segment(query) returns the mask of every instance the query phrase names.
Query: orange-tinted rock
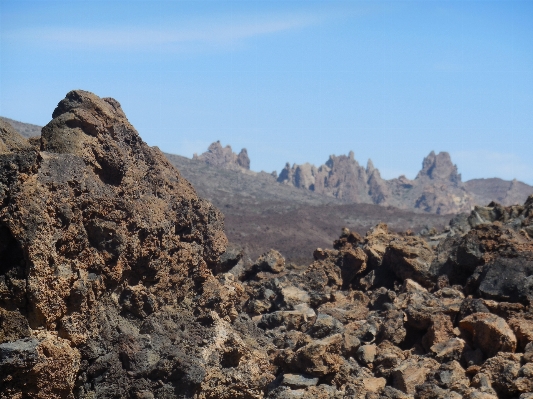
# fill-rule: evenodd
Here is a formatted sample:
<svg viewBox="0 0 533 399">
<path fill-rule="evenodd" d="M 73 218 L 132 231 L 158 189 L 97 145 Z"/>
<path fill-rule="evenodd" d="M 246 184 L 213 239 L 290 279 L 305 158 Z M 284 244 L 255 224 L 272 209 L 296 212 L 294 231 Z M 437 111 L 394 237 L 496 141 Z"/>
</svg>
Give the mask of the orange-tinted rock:
<svg viewBox="0 0 533 399">
<path fill-rule="evenodd" d="M 230 323 L 236 319 L 243 291 L 237 282 L 215 278 L 211 272 L 226 247 L 227 240 L 223 230 L 223 215 L 208 202 L 203 200 L 157 148 L 148 147 L 128 121 L 117 100 L 100 98 L 85 91 L 72 91 L 58 104 L 51 122 L 43 128 L 38 150 L 1 123 L 0 128 L 0 201 L 0 260 L 0 293 L 1 345 L 37 338 L 35 361 L 22 362 L 18 368 L 9 367 L 11 358 L 0 360 L 0 384 L 7 384 L 10 398 L 28 395 L 45 398 L 92 397 L 134 397 L 139 392 L 153 392 L 155 397 L 166 396 L 168 391 L 216 393 L 216 397 L 258 396 L 273 377 L 264 342 L 240 338 L 244 332 L 256 328 L 251 322 L 242 324 L 238 333 Z M 9 349 L 14 359 L 26 353 L 23 345 Z M 3 321 L 4 315 L 11 315 L 8 324 Z M 221 359 L 215 363 L 205 362 L 213 358 Z M 146 375 L 158 375 L 152 381 Z"/>
<path fill-rule="evenodd" d="M 524 319 L 515 317 L 509 320 L 509 325 L 515 334 L 518 341 L 518 348 L 524 350 L 528 343 L 533 342 L 533 320 Z"/>
<path fill-rule="evenodd" d="M 513 332 L 505 321 L 505 320 L 495 315 L 488 313 L 475 313 L 460 321 L 459 327 L 471 334 L 474 344 L 478 347 L 490 358 L 500 352 L 514 352 L 516 349 L 517 341 Z"/>
</svg>

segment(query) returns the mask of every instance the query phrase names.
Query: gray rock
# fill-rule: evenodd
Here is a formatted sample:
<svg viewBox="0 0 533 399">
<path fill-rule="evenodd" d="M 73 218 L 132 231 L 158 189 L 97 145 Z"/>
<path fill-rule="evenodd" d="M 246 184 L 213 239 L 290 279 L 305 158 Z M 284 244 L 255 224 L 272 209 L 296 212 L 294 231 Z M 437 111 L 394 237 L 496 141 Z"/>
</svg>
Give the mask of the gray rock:
<svg viewBox="0 0 533 399">
<path fill-rule="evenodd" d="M 29 368 L 36 364 L 38 359 L 38 353 L 36 349 L 39 342 L 34 338 L 25 338 L 17 341 L 0 344 L 0 367 L 19 368 Z"/>
<path fill-rule="evenodd" d="M 253 267 L 253 272 L 259 272 L 264 271 L 272 273 L 279 273 L 283 271 L 285 267 L 285 260 L 281 254 L 277 251 L 272 249 L 270 251 L 262 255 L 257 259 L 256 263 Z"/>
<path fill-rule="evenodd" d="M 193 159 L 204 162 L 209 165 L 217 167 L 227 168 L 231 169 L 236 168 L 250 169 L 250 160 L 247 153 L 247 151 L 244 147 L 238 155 L 232 151 L 231 146 L 222 147 L 220 141 L 218 141 L 213 143 L 209 146 L 207 151 L 200 155 L 194 154 Z"/>
<path fill-rule="evenodd" d="M 318 339 L 323 338 L 329 335 L 333 334 L 342 333 L 344 330 L 343 324 L 336 319 L 329 315 L 321 313 L 319 313 L 313 326 L 310 328 L 308 333 L 313 337 Z"/>
<path fill-rule="evenodd" d="M 300 374 L 284 374 L 281 380 L 281 386 L 286 386 L 292 389 L 304 389 L 311 386 L 316 386 L 318 382 L 318 378 L 304 375 Z"/>
<path fill-rule="evenodd" d="M 316 316 L 314 310 L 305 305 L 301 306 L 297 306 L 295 310 L 287 311 L 278 311 L 263 315 L 259 323 L 259 327 L 264 328 L 273 328 L 283 326 L 289 330 L 307 328 L 308 325 L 313 322 Z"/>
<path fill-rule="evenodd" d="M 527 302 L 533 300 L 533 261 L 527 257 L 522 256 L 511 258 L 498 258 L 484 266 L 483 270 L 479 279 L 479 292 L 485 297 L 502 301 L 515 302 Z"/>
</svg>

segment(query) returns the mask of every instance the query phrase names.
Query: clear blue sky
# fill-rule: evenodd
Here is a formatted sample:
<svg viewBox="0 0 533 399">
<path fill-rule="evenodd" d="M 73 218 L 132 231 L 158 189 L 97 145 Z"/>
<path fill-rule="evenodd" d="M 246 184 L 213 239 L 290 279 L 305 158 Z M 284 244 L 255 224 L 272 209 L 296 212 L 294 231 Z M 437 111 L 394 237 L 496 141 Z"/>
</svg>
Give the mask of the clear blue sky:
<svg viewBox="0 0 533 399">
<path fill-rule="evenodd" d="M 516 178 L 533 185 L 533 1 L 347 1 L 343 2 L 323 1 L 48 1 L 0 0 L 0 115 L 39 125 L 47 124 L 56 105 L 68 91 L 79 88 L 117 99 L 145 141 L 166 151 L 191 157 L 217 139 L 237 150 L 247 147 L 254 170 L 279 171 L 286 162 L 323 164 L 330 154 L 347 154 L 350 149 L 362 165 L 370 158 L 388 179 L 403 174 L 413 179 L 429 151 L 449 151 L 465 180 L 478 177 Z"/>
</svg>

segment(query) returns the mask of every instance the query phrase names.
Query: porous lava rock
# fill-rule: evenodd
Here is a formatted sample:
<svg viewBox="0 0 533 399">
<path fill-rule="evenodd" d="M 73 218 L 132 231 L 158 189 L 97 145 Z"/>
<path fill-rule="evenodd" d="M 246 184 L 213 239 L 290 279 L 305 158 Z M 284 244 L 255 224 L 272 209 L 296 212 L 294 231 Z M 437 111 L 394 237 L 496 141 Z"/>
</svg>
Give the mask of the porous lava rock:
<svg viewBox="0 0 533 399">
<path fill-rule="evenodd" d="M 266 389 L 266 397 L 273 399 L 311 397 L 338 398 L 525 398 L 532 394 L 530 378 L 533 368 L 533 318 L 531 296 L 524 289 L 524 281 L 532 276 L 526 261 L 533 253 L 533 242 L 524 226 L 529 227 L 533 205 L 533 196 L 523 206 L 505 207 L 493 204 L 482 211 L 477 207 L 459 226 L 456 218 L 436 241 L 407 233 L 394 233 L 384 224 L 377 225 L 363 236 L 344 228 L 331 249 L 318 248 L 314 253 L 315 261 L 306 268 L 287 264 L 283 270 L 247 274 L 241 280 L 249 297 L 244 307 L 277 348 L 271 352 L 271 359 L 278 368 L 277 377 Z M 491 282 L 490 294 L 484 287 Z M 427 175 L 433 173 L 428 165 Z M 450 168 L 450 177 L 456 169 Z M 517 278 L 511 274 L 521 272 Z"/>
<path fill-rule="evenodd" d="M 212 272 L 226 248 L 222 214 L 208 202 L 198 197 L 193 188 L 156 148 L 148 148 L 128 121 L 117 101 L 77 89 L 67 94 L 54 111 L 52 121 L 43 128 L 37 149 L 0 120 L 0 332 L 0 398 L 135 398 L 144 397 L 177 398 L 185 397 L 214 398 L 261 397 L 265 385 L 274 378 L 266 351 L 267 346 L 257 334 L 257 328 L 246 318 L 239 317 L 236 299 L 243 290 L 241 284 L 228 277 L 215 278 Z"/>
</svg>

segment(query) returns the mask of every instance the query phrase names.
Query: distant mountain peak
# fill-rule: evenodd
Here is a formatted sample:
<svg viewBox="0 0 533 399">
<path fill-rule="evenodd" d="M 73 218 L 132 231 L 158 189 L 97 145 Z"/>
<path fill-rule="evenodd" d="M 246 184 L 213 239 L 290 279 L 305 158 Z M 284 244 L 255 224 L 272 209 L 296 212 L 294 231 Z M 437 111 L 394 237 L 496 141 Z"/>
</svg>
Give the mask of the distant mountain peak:
<svg viewBox="0 0 533 399">
<path fill-rule="evenodd" d="M 450 155 L 448 152 L 441 152 L 437 154 L 432 150 L 429 155 L 423 159 L 422 168 L 415 179 L 422 179 L 426 177 L 432 180 L 445 180 L 457 184 L 461 182 L 461 176 L 457 170 L 457 166 L 452 163 Z"/>
<path fill-rule="evenodd" d="M 369 175 L 370 176 L 376 169 L 371 159 L 368 159 L 367 164 L 366 171 L 367 175 Z"/>
<path fill-rule="evenodd" d="M 239 167 L 248 170 L 250 169 L 250 160 L 246 148 L 242 149 L 239 154 L 234 153 L 230 145 L 223 147 L 220 142 L 220 139 L 210 145 L 207 151 L 200 155 L 194 154 L 192 159 L 202 161 L 212 166 L 231 168 Z"/>
<path fill-rule="evenodd" d="M 346 155 L 330 155 L 326 163 L 318 168 L 307 165 L 287 165 L 278 178 L 278 182 L 309 190 L 337 198 L 347 203 L 371 203 L 407 209 L 419 209 L 427 212 L 440 214 L 469 211 L 473 205 L 472 196 L 464 189 L 461 177 L 447 152 L 441 152 L 437 154 L 433 151 L 424 159 L 422 169 L 415 180 L 410 180 L 403 176 L 390 180 L 383 179 L 379 171 L 369 159 L 365 168 L 355 160 L 353 150 Z"/>
<path fill-rule="evenodd" d="M 268 177 L 285 185 L 303 189 L 348 203 L 371 203 L 405 209 L 412 209 L 439 214 L 462 212 L 468 212 L 474 204 L 487 204 L 493 201 L 506 205 L 524 202 L 528 196 L 533 193 L 533 187 L 515 179 L 509 181 L 496 178 L 473 179 L 463 183 L 457 170 L 457 166 L 453 164 L 449 153 L 431 151 L 422 163 L 422 168 L 415 179 L 411 180 L 404 176 L 387 180 L 382 178 L 379 171 L 369 159 L 365 167 L 359 165 L 351 151 L 346 155 L 331 155 L 325 164 L 317 166 L 306 163 L 301 165 L 287 163 L 279 175 L 274 173 Z M 242 171 L 250 169 L 250 162 L 246 149 L 242 149 L 238 154 L 234 153 L 229 145 L 225 147 L 218 141 L 211 144 L 206 152 L 200 155 L 195 154 L 193 158 L 214 167 Z M 41 132 L 40 126 L 26 124 L 6 118 L 0 117 L 17 131 L 26 137 L 39 136 Z M 7 136 L 0 135 L 5 145 L 9 141 Z M 250 176 L 262 176 L 250 171 Z M 199 168 L 203 173 L 206 168 Z M 0 142 L 0 153 L 3 147 Z"/>
</svg>

